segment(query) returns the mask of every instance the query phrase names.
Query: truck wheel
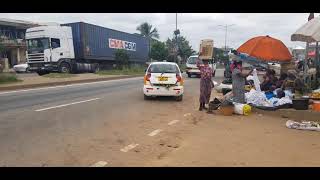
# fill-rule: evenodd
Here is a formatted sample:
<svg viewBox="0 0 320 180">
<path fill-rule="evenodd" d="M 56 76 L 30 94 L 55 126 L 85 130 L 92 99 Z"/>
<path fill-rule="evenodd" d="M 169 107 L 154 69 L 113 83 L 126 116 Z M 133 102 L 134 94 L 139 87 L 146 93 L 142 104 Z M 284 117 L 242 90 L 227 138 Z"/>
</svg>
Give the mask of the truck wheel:
<svg viewBox="0 0 320 180">
<path fill-rule="evenodd" d="M 59 71 L 61 73 L 70 73 L 71 72 L 71 68 L 69 64 L 65 62 L 63 62 L 60 64 Z"/>
<path fill-rule="evenodd" d="M 98 63 L 95 68 L 93 73 L 98 73 L 100 71 L 100 67 Z"/>
<path fill-rule="evenodd" d="M 37 71 L 37 73 L 39 76 L 43 76 L 44 75 L 49 73 L 46 71 Z"/>
<path fill-rule="evenodd" d="M 183 95 L 179 95 L 181 96 L 175 97 L 176 101 L 182 101 L 183 99 Z"/>
</svg>

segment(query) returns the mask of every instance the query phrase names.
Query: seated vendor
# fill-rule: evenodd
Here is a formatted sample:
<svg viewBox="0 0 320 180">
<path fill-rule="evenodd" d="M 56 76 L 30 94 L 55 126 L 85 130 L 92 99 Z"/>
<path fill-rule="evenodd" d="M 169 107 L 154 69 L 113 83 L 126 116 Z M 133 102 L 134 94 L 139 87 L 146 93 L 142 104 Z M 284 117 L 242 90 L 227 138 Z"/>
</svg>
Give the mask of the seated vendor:
<svg viewBox="0 0 320 180">
<path fill-rule="evenodd" d="M 289 91 L 294 92 L 295 85 L 294 81 L 296 80 L 296 77 L 293 73 L 289 72 L 288 71 L 288 75 L 287 77 L 284 81 L 281 88 L 284 90 L 291 90 Z"/>
<path fill-rule="evenodd" d="M 260 86 L 261 86 L 261 90 L 264 91 L 268 92 L 270 91 L 274 91 L 276 89 L 276 85 L 275 85 L 277 80 L 275 76 L 275 71 L 268 69 L 266 72 L 266 73 L 263 78 L 264 78 L 264 79 Z"/>
<path fill-rule="evenodd" d="M 279 80 L 277 81 L 275 85 L 276 85 L 276 88 L 281 88 L 283 83 L 286 79 L 288 77 L 286 73 L 282 73 L 280 76 Z"/>
</svg>

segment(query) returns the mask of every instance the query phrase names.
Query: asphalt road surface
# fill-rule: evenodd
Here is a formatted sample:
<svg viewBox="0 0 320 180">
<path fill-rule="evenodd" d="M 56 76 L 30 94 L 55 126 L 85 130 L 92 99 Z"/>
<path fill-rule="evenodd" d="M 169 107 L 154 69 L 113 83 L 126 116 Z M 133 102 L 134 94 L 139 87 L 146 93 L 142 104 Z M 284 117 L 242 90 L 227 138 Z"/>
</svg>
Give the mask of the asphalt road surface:
<svg viewBox="0 0 320 180">
<path fill-rule="evenodd" d="M 111 166 L 132 166 L 141 165 L 141 160 L 146 161 L 157 150 L 152 150 L 152 137 L 160 133 L 164 134 L 165 127 L 178 121 L 188 112 L 197 108 L 199 92 L 199 78 L 185 78 L 185 94 L 182 102 L 178 102 L 171 98 L 161 98 L 145 101 L 142 93 L 143 77 L 119 80 L 63 86 L 6 92 L 0 92 L 0 166 L 89 166 L 100 161 L 106 162 Z M 134 156 L 129 152 L 143 145 L 148 148 L 142 156 Z M 218 82 L 223 78 L 217 77 Z M 220 70 L 217 75 L 221 74 Z"/>
</svg>

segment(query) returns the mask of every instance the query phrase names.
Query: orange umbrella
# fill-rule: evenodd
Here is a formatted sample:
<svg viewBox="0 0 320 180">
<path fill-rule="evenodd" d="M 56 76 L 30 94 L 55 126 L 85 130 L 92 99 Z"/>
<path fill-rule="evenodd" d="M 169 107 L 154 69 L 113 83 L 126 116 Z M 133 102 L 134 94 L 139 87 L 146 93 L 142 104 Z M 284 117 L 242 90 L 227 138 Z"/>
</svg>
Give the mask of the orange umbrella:
<svg viewBox="0 0 320 180">
<path fill-rule="evenodd" d="M 282 41 L 279 40 L 268 36 L 259 36 L 251 39 L 246 42 L 237 49 L 238 52 L 247 54 L 252 57 L 254 57 L 261 60 L 275 62 L 287 62 L 291 60 L 292 56 L 287 48 Z"/>
</svg>

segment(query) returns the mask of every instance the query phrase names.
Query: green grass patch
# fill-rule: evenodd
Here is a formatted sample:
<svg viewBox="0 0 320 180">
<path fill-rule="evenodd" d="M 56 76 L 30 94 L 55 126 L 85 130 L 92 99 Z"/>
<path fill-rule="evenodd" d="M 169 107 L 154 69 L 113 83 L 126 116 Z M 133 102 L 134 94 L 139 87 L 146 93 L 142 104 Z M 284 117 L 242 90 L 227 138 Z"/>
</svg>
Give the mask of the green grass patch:
<svg viewBox="0 0 320 180">
<path fill-rule="evenodd" d="M 144 75 L 145 73 L 145 68 L 137 67 L 133 68 L 127 68 L 120 70 L 119 69 L 105 70 L 97 72 L 98 75 Z"/>
<path fill-rule="evenodd" d="M 20 82 L 23 80 L 19 80 L 15 74 L 11 73 L 0 73 L 0 84 L 4 84 L 11 83 Z"/>
<path fill-rule="evenodd" d="M 43 77 L 50 78 L 69 78 L 77 76 L 75 74 L 61 73 L 51 73 L 49 74 L 43 75 Z"/>
</svg>

